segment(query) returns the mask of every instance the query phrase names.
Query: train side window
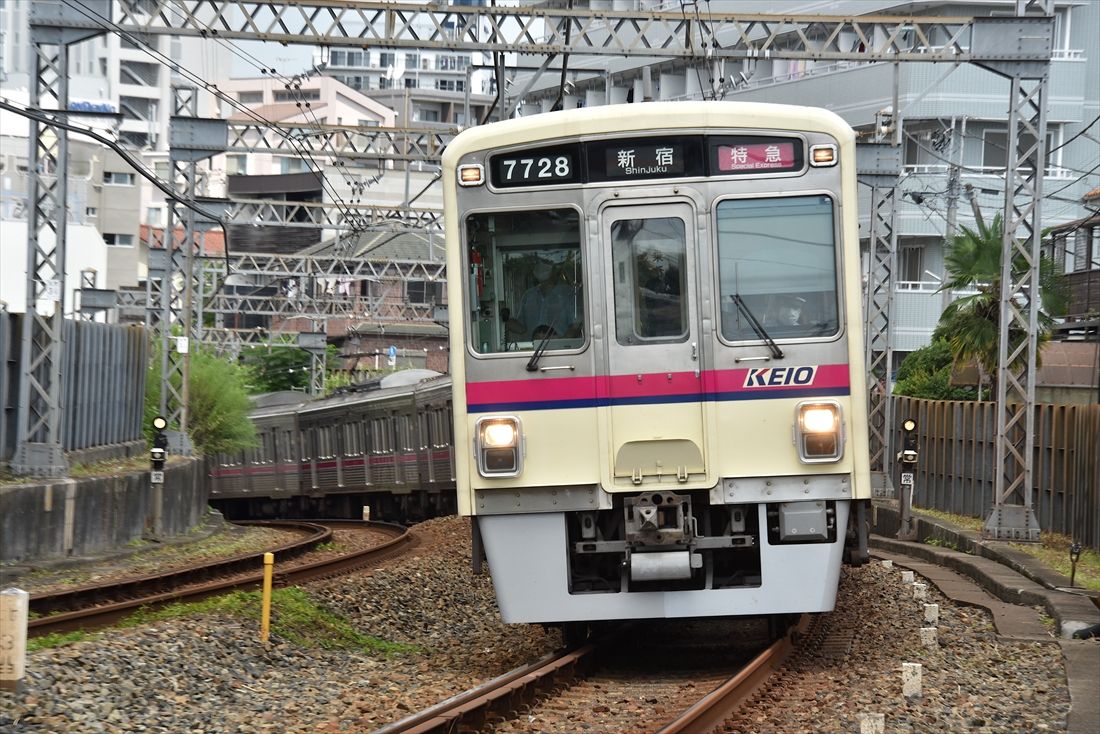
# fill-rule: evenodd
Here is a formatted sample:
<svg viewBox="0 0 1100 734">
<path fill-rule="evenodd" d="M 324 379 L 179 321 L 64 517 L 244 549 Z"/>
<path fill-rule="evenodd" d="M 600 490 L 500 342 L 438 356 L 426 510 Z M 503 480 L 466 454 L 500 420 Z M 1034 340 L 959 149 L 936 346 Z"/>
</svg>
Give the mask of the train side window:
<svg viewBox="0 0 1100 734">
<path fill-rule="evenodd" d="M 774 338 L 823 337 L 839 332 L 834 204 L 826 195 L 723 200 L 717 205 L 717 228 L 722 337 L 728 341 L 759 340 L 746 311 L 762 324 L 766 332 Z M 733 296 L 740 296 L 743 308 L 737 306 Z"/>
<path fill-rule="evenodd" d="M 643 219 L 620 219 L 611 224 L 611 240 L 616 316 L 616 335 L 618 343 L 624 345 L 644 343 L 685 341 L 688 337 L 688 314 L 686 297 L 686 225 L 680 217 L 656 217 Z"/>
</svg>

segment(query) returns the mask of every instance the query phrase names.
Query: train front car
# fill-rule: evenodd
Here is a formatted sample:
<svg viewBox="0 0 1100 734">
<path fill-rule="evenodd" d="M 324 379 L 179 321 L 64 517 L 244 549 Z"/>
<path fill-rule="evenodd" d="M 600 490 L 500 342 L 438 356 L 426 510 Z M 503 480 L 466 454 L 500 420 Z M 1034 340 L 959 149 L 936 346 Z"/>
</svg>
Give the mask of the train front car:
<svg viewBox="0 0 1100 734">
<path fill-rule="evenodd" d="M 476 517 L 504 621 L 553 623 L 617 619 L 782 614 L 833 609 L 842 559 L 858 556 L 869 485 L 853 131 L 828 111 L 788 106 L 717 102 L 612 106 L 547 114 L 469 129 L 451 143 L 443 157 L 459 512 Z"/>
</svg>

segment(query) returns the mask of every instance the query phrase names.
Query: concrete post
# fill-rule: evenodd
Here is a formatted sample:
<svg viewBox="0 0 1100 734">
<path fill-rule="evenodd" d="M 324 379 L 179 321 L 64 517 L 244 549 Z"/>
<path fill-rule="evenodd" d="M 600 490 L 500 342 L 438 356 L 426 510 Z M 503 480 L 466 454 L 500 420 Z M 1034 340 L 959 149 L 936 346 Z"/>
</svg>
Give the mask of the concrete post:
<svg viewBox="0 0 1100 734">
<path fill-rule="evenodd" d="M 0 592 L 0 620 L 3 624 L 0 630 L 0 689 L 18 693 L 22 691 L 25 668 L 27 629 L 29 606 L 29 593 L 17 588 L 8 588 Z"/>
</svg>

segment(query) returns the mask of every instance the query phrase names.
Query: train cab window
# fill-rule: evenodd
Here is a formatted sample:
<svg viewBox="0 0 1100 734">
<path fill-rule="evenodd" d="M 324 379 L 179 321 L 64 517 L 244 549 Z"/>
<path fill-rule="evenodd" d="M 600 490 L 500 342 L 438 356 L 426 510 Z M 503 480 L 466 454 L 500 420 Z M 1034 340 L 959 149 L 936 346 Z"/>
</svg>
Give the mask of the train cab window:
<svg viewBox="0 0 1100 734">
<path fill-rule="evenodd" d="M 676 216 L 639 219 L 618 219 L 611 224 L 611 239 L 616 320 L 616 337 L 619 344 L 626 345 L 644 343 L 685 341 L 688 336 L 688 319 L 686 293 L 686 231 L 684 221 Z"/>
<path fill-rule="evenodd" d="M 829 197 L 815 195 L 725 200 L 717 205 L 717 227 L 722 337 L 728 341 L 759 340 L 751 320 L 756 319 L 767 334 L 775 339 L 827 337 L 840 331 L 837 292 L 837 259 L 833 201 Z"/>
<path fill-rule="evenodd" d="M 471 214 L 466 221 L 466 232 L 471 344 L 474 351 L 481 354 L 534 350 L 546 338 L 545 349 L 575 349 L 584 345 L 583 258 L 581 248 L 581 219 L 578 211 L 571 208 Z"/>
</svg>

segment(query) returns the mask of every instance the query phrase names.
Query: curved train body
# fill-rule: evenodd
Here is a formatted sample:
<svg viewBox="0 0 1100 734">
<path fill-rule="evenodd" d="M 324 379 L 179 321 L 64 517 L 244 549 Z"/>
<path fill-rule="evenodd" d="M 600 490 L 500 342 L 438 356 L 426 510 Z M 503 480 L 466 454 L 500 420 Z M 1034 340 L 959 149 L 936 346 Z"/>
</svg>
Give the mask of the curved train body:
<svg viewBox="0 0 1100 734">
<path fill-rule="evenodd" d="M 372 391 L 348 393 L 316 401 L 303 401 L 301 394 L 283 394 L 251 412 L 260 443 L 255 449 L 216 456 L 210 469 L 210 499 L 230 518 L 241 516 L 356 517 L 364 506 L 371 508 L 372 518 L 406 521 L 455 511 L 450 378 L 425 370 L 409 370 L 386 377 Z"/>
<path fill-rule="evenodd" d="M 612 106 L 553 113 L 471 128 L 450 143 L 443 159 L 458 508 L 476 518 L 504 621 L 550 623 L 609 619 L 781 614 L 832 609 L 842 561 L 865 559 L 865 513 L 870 497 L 853 132 L 838 116 L 822 110 L 765 104 L 676 102 Z"/>
</svg>

